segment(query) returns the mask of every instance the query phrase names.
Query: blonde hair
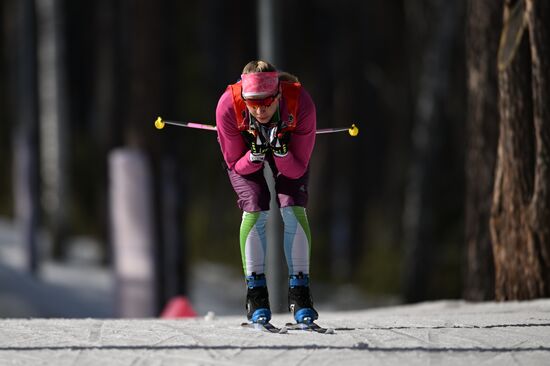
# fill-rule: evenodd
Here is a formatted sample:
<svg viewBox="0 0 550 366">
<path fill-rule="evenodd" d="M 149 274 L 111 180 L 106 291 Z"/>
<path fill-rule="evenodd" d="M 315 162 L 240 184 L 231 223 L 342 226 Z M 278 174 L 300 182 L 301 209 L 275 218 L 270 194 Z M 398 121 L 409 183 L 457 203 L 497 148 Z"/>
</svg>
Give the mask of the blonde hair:
<svg viewBox="0 0 550 366">
<path fill-rule="evenodd" d="M 245 74 L 259 72 L 271 72 L 278 71 L 276 67 L 268 62 L 260 60 L 254 60 L 247 63 L 243 69 L 242 74 Z M 299 82 L 298 78 L 294 75 L 283 71 L 279 71 L 278 76 L 280 81 Z"/>
<path fill-rule="evenodd" d="M 277 71 L 276 67 L 273 65 L 265 61 L 259 60 L 254 60 L 245 65 L 242 72 L 244 74 L 260 72 L 272 72 Z"/>
<path fill-rule="evenodd" d="M 295 83 L 299 83 L 299 79 L 294 75 L 287 72 L 279 72 L 278 78 L 279 76 L 279 81 L 287 81 Z"/>
</svg>

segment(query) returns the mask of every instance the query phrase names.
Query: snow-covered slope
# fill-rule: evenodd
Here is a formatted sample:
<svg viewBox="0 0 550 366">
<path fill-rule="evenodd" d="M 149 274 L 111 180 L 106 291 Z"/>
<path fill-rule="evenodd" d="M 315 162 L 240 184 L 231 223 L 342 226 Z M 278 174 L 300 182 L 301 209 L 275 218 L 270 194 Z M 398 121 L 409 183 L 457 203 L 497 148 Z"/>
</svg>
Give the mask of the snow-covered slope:
<svg viewBox="0 0 550 366">
<path fill-rule="evenodd" d="M 65 319 L 12 319 L 0 320 L 0 364 L 35 365 L 182 365 L 194 364 L 239 365 L 420 365 L 434 364 L 467 365 L 489 364 L 508 365 L 516 364 L 545 365 L 550 361 L 550 300 L 538 300 L 529 302 L 472 304 L 454 301 L 444 301 L 362 311 L 321 313 L 320 324 L 336 328 L 334 335 L 324 335 L 297 331 L 282 335 L 259 332 L 239 327 L 242 317 L 224 316 L 213 319 L 166 320 L 148 319 L 135 320 Z M 288 315 L 274 315 L 273 323 L 280 324 L 290 320 Z"/>
</svg>

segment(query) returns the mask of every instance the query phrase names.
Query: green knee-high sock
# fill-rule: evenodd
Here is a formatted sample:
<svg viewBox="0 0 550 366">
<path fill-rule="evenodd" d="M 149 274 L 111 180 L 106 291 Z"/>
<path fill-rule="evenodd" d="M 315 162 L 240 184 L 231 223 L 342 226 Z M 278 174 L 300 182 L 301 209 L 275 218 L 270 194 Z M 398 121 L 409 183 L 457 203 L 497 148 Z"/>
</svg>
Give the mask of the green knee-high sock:
<svg viewBox="0 0 550 366">
<path fill-rule="evenodd" d="M 265 226 L 267 219 L 268 211 L 260 211 L 258 212 L 243 212 L 242 220 L 240 228 L 240 245 L 243 268 L 245 276 L 249 276 L 253 273 L 264 273 L 266 248 L 267 244 L 265 232 Z"/>
</svg>

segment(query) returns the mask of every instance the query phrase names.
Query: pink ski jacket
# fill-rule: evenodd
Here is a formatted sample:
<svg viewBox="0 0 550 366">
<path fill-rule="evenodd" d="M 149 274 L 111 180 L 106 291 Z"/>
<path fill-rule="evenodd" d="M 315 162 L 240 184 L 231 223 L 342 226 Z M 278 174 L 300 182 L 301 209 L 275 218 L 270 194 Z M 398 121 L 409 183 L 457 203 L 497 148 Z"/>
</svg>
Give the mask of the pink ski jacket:
<svg viewBox="0 0 550 366">
<path fill-rule="evenodd" d="M 304 175 L 307 170 L 315 142 L 316 130 L 316 108 L 308 92 L 302 87 L 300 92 L 297 116 L 296 128 L 292 132 L 288 146 L 289 152 L 285 157 L 273 157 L 280 174 L 292 179 L 297 179 Z M 237 126 L 231 91 L 227 89 L 219 100 L 216 111 L 216 120 L 218 139 L 225 162 L 230 169 L 241 175 L 247 175 L 262 169 L 263 164 L 252 163 L 249 158 L 250 152 Z M 283 121 L 288 120 L 288 111 L 283 97 L 280 101 L 280 114 Z"/>
</svg>

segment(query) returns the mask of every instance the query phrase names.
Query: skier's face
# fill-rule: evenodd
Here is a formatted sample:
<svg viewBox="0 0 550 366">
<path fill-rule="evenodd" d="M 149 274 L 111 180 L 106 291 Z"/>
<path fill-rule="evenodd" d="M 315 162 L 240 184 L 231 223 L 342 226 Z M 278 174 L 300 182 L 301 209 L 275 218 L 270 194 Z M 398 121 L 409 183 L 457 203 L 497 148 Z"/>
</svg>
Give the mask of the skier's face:
<svg viewBox="0 0 550 366">
<path fill-rule="evenodd" d="M 278 102 L 280 98 L 279 93 L 277 96 L 273 97 L 266 98 L 261 100 L 245 100 L 246 107 L 251 115 L 260 123 L 264 124 L 269 122 L 276 111 L 278 106 Z"/>
</svg>

